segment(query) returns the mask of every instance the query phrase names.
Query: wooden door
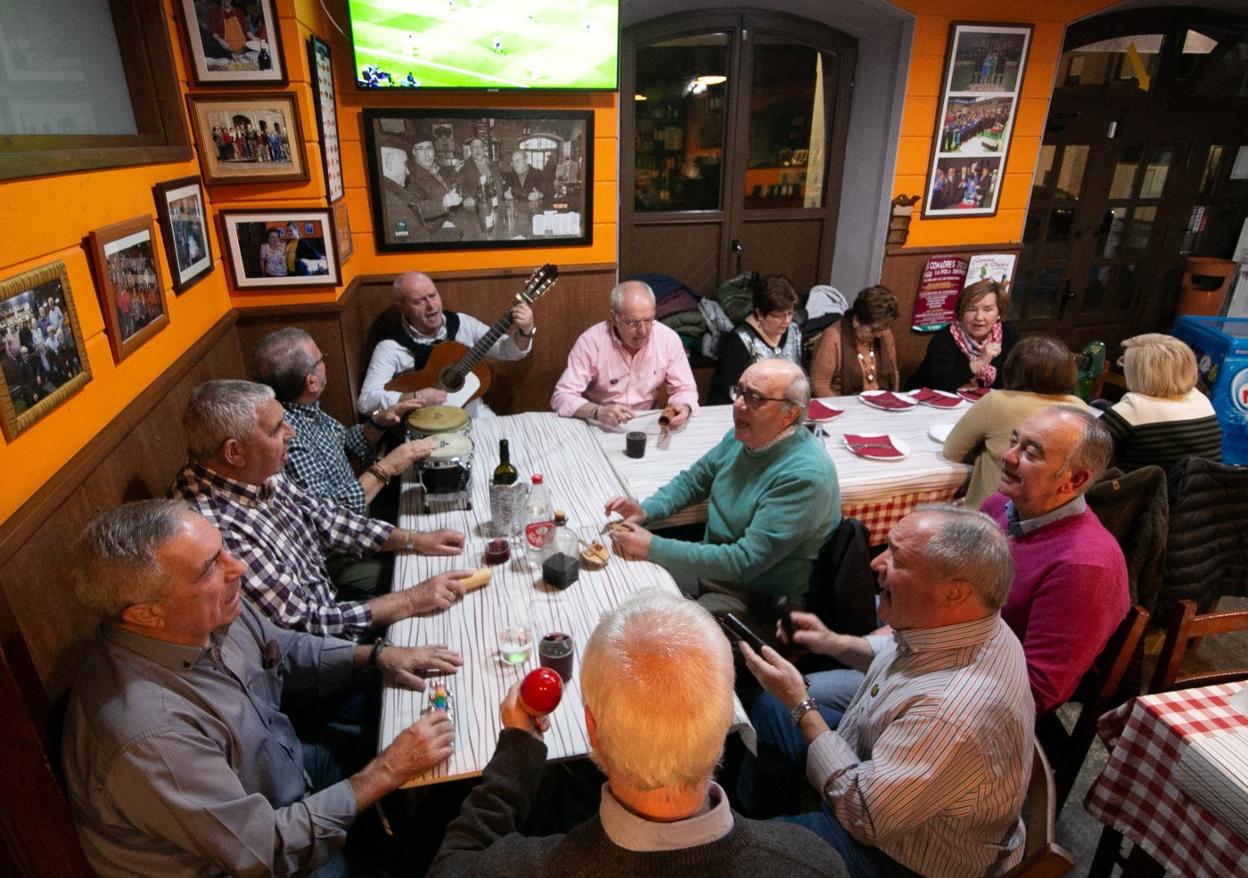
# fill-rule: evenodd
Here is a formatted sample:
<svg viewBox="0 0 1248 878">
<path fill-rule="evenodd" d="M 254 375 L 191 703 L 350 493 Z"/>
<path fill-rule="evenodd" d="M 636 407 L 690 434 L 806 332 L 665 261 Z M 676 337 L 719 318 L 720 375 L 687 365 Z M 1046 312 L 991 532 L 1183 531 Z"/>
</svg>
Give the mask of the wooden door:
<svg viewBox="0 0 1248 878">
<path fill-rule="evenodd" d="M 622 63 L 621 210 L 620 276 L 649 272 L 671 275 L 703 294 L 712 292 L 721 282 L 745 270 L 786 273 L 800 291 L 830 276 L 856 47 L 854 41 L 826 27 L 780 15 L 724 13 L 673 16 L 625 31 Z"/>
</svg>

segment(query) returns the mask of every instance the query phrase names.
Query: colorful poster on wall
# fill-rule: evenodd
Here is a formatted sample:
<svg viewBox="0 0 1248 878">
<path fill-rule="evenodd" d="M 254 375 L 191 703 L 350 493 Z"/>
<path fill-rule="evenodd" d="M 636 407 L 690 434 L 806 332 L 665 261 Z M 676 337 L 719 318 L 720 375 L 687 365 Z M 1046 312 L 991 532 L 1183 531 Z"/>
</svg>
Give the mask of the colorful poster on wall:
<svg viewBox="0 0 1248 878">
<path fill-rule="evenodd" d="M 1017 116 L 1018 100 L 1024 75 L 1032 25 L 967 24 L 954 22 L 951 27 L 941 96 L 933 139 L 933 147 L 922 217 L 992 216 L 996 213 L 1010 139 Z"/>
<path fill-rule="evenodd" d="M 961 291 L 968 272 L 968 260 L 955 256 L 936 256 L 926 262 L 919 284 L 912 321 L 912 329 L 917 332 L 935 332 L 945 328 L 954 318 L 954 306 L 958 295 Z"/>
<path fill-rule="evenodd" d="M 1012 280 L 1017 254 L 1009 253 L 1003 254 L 975 254 L 970 259 L 963 288 L 982 280 L 989 279 L 999 282 L 1005 287 L 1005 292 L 1008 294 Z"/>
</svg>

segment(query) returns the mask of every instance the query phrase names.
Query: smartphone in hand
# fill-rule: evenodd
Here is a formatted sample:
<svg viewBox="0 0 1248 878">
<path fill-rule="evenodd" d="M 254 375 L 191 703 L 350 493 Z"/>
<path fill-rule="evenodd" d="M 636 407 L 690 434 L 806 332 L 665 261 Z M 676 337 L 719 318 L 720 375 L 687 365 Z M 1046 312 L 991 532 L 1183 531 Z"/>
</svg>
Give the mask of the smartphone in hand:
<svg viewBox="0 0 1248 878">
<path fill-rule="evenodd" d="M 760 654 L 765 642 L 754 630 L 732 613 L 726 613 L 718 619 L 731 641 L 746 641 L 756 653 Z"/>
</svg>

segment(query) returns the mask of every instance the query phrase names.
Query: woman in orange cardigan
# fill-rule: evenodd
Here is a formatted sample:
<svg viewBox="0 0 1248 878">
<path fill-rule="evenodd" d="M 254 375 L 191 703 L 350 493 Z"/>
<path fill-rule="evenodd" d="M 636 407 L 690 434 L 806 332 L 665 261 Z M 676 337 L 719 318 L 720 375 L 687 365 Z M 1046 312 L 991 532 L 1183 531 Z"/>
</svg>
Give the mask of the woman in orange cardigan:
<svg viewBox="0 0 1248 878">
<path fill-rule="evenodd" d="M 891 326 L 900 313 L 896 297 L 885 286 L 877 285 L 863 290 L 840 321 L 827 327 L 823 333 L 811 365 L 810 376 L 813 396 L 820 397 L 858 394 L 865 390 L 881 389 L 896 391 L 900 385 L 894 341 Z"/>
</svg>

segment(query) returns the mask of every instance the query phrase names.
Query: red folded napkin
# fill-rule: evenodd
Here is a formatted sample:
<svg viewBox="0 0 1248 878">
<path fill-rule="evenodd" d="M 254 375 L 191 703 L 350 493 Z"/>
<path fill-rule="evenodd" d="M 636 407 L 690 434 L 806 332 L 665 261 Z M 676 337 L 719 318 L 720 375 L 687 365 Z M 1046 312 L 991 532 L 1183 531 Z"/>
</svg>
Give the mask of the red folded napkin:
<svg viewBox="0 0 1248 878">
<path fill-rule="evenodd" d="M 852 453 L 864 458 L 891 459 L 904 457 L 903 453 L 894 446 L 890 437 L 886 435 L 867 436 L 851 434 L 844 434 L 844 439 L 847 446 Z"/>
<path fill-rule="evenodd" d="M 843 410 L 832 408 L 824 404 L 817 400 L 812 400 L 808 406 L 807 417 L 810 420 L 826 420 L 834 418 L 844 413 Z"/>
<path fill-rule="evenodd" d="M 874 393 L 861 397 L 868 401 L 868 403 L 877 407 L 892 410 L 902 410 L 912 408 L 914 403 L 906 399 L 900 397 L 889 391 L 885 391 L 880 393 Z"/>
<path fill-rule="evenodd" d="M 909 391 L 909 395 L 919 402 L 923 402 L 935 398 L 940 398 L 941 394 L 927 387 L 924 387 L 916 391 Z"/>
<path fill-rule="evenodd" d="M 990 392 L 990 388 L 976 388 L 972 389 L 959 391 L 959 395 L 963 398 L 973 403 L 977 401 Z"/>
<path fill-rule="evenodd" d="M 963 402 L 960 395 L 946 394 L 924 388 L 921 392 L 911 394 L 923 404 L 933 407 L 942 408 L 951 408 L 958 407 Z"/>
</svg>

